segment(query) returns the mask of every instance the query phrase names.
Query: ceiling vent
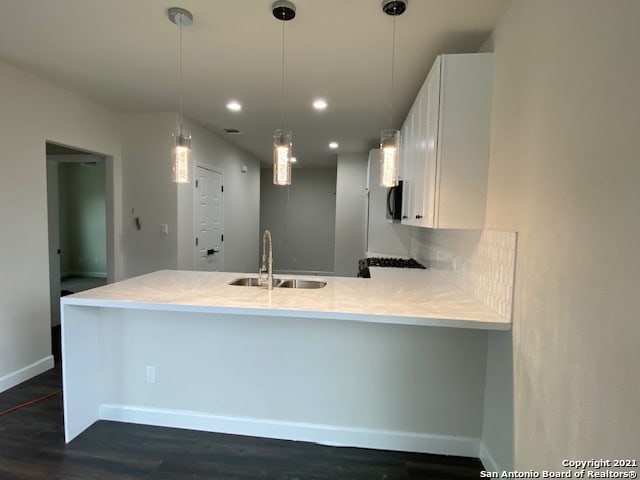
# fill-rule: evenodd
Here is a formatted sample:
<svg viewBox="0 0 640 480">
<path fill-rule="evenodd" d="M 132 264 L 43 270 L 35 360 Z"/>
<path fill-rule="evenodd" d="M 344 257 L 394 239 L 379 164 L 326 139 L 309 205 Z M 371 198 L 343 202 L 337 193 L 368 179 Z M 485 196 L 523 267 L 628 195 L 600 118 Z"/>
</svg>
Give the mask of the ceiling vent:
<svg viewBox="0 0 640 480">
<path fill-rule="evenodd" d="M 242 133 L 239 129 L 233 128 L 223 128 L 223 131 L 228 134 L 231 135 L 239 135 Z"/>
</svg>

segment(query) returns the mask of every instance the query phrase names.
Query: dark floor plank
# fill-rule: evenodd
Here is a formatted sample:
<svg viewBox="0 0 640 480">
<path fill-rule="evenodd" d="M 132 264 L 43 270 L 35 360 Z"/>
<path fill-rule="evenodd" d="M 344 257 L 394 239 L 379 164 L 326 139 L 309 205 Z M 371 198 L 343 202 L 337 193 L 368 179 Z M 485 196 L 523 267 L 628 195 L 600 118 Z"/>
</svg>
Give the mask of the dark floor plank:
<svg viewBox="0 0 640 480">
<path fill-rule="evenodd" d="M 0 417 L 0 480 L 183 480 L 196 478 L 202 480 L 394 480 L 445 479 L 449 480 L 478 478 L 483 467 L 478 459 L 460 457 L 325 446 L 302 442 L 287 441 L 104 421 L 97 422 L 68 445 L 64 443 L 62 395 L 58 395 Z M 61 388 L 61 369 L 57 367 L 0 395 L 0 411 L 42 396 Z"/>
</svg>

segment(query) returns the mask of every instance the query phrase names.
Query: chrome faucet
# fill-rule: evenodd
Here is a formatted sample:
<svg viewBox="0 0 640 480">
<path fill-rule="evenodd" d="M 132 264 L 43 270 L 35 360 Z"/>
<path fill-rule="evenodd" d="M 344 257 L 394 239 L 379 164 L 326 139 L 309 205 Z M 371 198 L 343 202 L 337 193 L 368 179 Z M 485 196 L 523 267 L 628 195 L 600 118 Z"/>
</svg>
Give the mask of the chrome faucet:
<svg viewBox="0 0 640 480">
<path fill-rule="evenodd" d="M 262 244 L 262 260 L 261 265 L 259 271 L 259 282 L 262 286 L 262 274 L 266 272 L 267 274 L 267 289 L 272 291 L 273 287 L 273 260 L 272 239 L 270 230 L 266 229 L 263 234 Z M 266 254 L 266 241 L 267 237 L 269 247 L 268 258 Z"/>
</svg>

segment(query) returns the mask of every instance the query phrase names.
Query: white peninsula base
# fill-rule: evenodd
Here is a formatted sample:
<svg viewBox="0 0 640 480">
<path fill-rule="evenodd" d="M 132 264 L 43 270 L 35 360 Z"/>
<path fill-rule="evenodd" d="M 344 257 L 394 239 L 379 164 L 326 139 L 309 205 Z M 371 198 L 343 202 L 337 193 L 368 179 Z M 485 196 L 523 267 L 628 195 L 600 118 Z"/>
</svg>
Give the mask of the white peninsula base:
<svg viewBox="0 0 640 480">
<path fill-rule="evenodd" d="M 278 315 L 277 307 L 267 312 L 210 306 L 189 308 L 175 302 L 139 302 L 118 297 L 109 286 L 81 295 L 64 297 L 62 322 L 65 435 L 67 443 L 99 419 L 361 447 L 478 456 L 482 426 L 487 339 L 486 330 L 398 323 L 394 320 L 352 321 L 321 312 Z M 310 295 L 325 295 L 329 292 L 272 292 L 252 290 L 251 295 L 271 296 L 269 303 L 274 303 L 274 295 Z M 223 275 L 220 288 L 244 289 L 226 285 L 230 274 L 206 274 Z"/>
</svg>

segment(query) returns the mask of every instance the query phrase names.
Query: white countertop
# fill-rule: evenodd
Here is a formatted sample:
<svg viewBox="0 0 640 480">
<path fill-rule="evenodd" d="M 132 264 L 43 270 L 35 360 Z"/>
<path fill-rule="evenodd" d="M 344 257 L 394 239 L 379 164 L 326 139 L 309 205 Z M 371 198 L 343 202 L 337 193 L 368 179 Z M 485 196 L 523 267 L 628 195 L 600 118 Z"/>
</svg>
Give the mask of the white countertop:
<svg viewBox="0 0 640 480">
<path fill-rule="evenodd" d="M 319 289 L 276 288 L 270 291 L 260 287 L 230 286 L 229 282 L 237 278 L 258 275 L 242 273 L 162 270 L 61 298 L 62 305 L 80 305 L 100 307 L 215 313 L 316 318 L 398 324 L 494 330 L 511 330 L 511 322 L 460 289 L 448 283 L 437 270 L 382 268 L 372 267 L 370 279 L 338 277 L 274 275 L 278 278 L 301 278 L 327 281 L 327 286 Z"/>
</svg>

